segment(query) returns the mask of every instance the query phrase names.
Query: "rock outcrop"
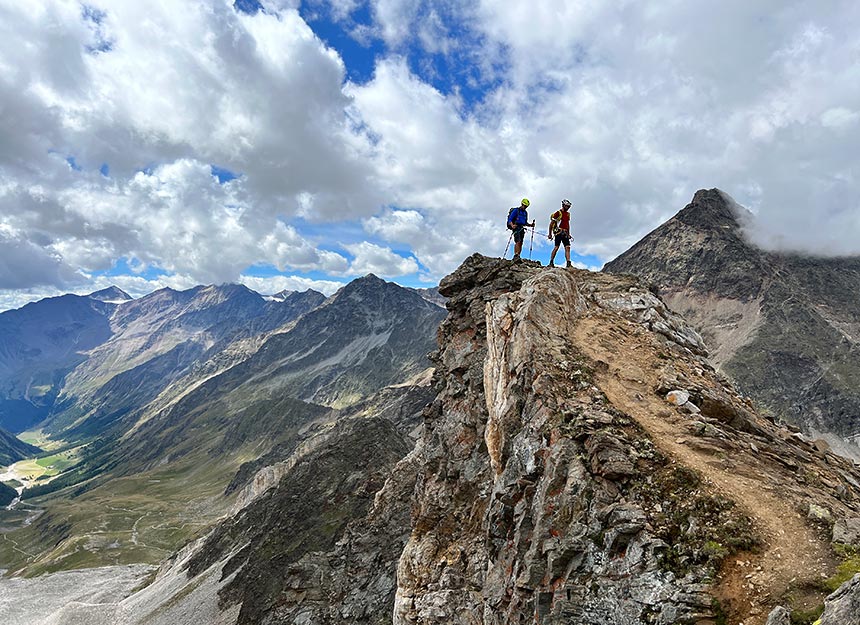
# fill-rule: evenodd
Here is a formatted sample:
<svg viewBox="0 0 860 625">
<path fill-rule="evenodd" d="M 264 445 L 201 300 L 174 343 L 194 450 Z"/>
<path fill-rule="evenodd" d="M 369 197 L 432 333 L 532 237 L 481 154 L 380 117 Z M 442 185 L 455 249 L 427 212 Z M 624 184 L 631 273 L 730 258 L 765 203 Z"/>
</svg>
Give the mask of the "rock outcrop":
<svg viewBox="0 0 860 625">
<path fill-rule="evenodd" d="M 440 285 L 440 293 L 448 299 L 449 316 L 440 328 L 440 349 L 435 359 L 441 392 L 426 417 L 410 539 L 399 562 L 394 624 L 500 624 L 534 622 L 545 624 L 712 624 L 727 614 L 732 623 L 763 624 L 771 607 L 792 589 L 831 575 L 835 564 L 827 525 L 806 518 L 810 502 L 827 509 L 832 520 L 856 516 L 860 503 L 860 474 L 848 463 L 758 416 L 753 406 L 712 369 L 699 335 L 634 279 L 572 270 L 546 270 L 527 262 L 514 264 L 474 255 Z M 683 390 L 687 398 L 680 407 L 664 399 L 671 390 Z"/>
<path fill-rule="evenodd" d="M 826 599 L 824 612 L 817 625 L 851 625 L 860 623 L 860 575 L 856 575 L 853 579 L 846 583 Z"/>
</svg>

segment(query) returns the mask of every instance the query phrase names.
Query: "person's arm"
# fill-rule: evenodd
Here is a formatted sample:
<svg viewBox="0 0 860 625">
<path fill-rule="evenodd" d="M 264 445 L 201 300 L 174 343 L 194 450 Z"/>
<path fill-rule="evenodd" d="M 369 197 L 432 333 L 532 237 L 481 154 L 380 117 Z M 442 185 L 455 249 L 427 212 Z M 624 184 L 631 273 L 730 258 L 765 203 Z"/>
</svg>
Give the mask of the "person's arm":
<svg viewBox="0 0 860 625">
<path fill-rule="evenodd" d="M 528 211 L 525 211 L 525 227 L 532 227 L 532 229 L 535 225 L 535 221 L 533 219 L 531 223 L 529 223 L 528 218 Z"/>
</svg>

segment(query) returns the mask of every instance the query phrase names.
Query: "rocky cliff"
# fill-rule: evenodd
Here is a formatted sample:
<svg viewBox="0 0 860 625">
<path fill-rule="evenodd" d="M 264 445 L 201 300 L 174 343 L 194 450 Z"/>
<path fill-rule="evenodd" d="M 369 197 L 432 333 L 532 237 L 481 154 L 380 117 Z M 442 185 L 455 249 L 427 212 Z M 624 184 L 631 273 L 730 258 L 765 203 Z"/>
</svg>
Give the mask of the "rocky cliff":
<svg viewBox="0 0 860 625">
<path fill-rule="evenodd" d="M 729 375 L 741 390 L 776 415 L 827 441 L 842 452 L 860 460 L 860 448 L 845 443 L 860 436 L 860 310 L 856 304 L 860 295 L 860 258 L 817 258 L 791 253 L 764 252 L 749 241 L 747 229 L 752 227 L 752 216 L 717 189 L 698 191 L 689 205 L 604 268 L 607 272 L 636 274 L 656 287 L 664 301 L 690 321 L 703 335 L 718 369 Z"/>
<path fill-rule="evenodd" d="M 421 468 L 413 501 L 412 534 L 399 562 L 394 624 L 492 624 L 533 622 L 575 624 L 763 623 L 776 603 L 812 609 L 825 598 L 820 580 L 833 576 L 837 562 L 829 532 L 860 516 L 860 473 L 849 463 L 765 419 L 706 361 L 704 344 L 695 331 L 634 279 L 495 261 L 475 255 L 441 284 L 440 293 L 448 298 L 449 317 L 442 325 L 436 362 L 442 389 L 425 423 Z"/>
</svg>

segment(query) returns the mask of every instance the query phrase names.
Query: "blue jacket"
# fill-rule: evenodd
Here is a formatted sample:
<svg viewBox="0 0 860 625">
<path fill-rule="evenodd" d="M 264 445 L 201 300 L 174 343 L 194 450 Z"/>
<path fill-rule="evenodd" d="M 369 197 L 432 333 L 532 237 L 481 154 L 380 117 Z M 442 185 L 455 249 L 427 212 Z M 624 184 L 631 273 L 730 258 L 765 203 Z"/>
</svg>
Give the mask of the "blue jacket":
<svg viewBox="0 0 860 625">
<path fill-rule="evenodd" d="M 508 219 L 508 223 L 512 223 L 516 226 L 525 226 L 528 222 L 528 215 L 527 210 L 521 207 L 515 207 L 510 209 Z"/>
</svg>

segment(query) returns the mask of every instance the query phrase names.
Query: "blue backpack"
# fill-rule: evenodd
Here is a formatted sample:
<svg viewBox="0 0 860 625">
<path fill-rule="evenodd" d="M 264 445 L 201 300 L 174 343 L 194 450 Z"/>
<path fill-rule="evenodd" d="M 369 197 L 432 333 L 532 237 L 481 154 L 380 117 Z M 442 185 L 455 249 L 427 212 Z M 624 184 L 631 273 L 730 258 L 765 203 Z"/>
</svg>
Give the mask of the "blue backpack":
<svg viewBox="0 0 860 625">
<path fill-rule="evenodd" d="M 506 226 L 512 230 L 517 226 L 524 226 L 527 222 L 527 211 L 519 207 L 514 207 L 509 210 Z"/>
</svg>

